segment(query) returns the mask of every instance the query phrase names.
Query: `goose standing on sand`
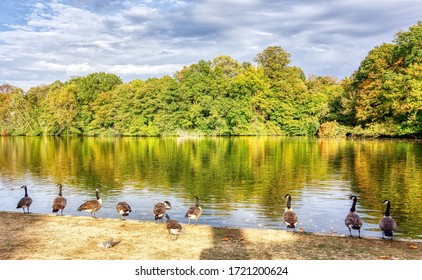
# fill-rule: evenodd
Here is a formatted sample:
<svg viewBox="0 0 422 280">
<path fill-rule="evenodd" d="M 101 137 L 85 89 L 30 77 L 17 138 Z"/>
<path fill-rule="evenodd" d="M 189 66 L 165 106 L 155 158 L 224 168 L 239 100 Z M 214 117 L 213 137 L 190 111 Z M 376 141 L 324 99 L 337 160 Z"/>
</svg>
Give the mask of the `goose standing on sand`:
<svg viewBox="0 0 422 280">
<path fill-rule="evenodd" d="M 285 211 L 283 214 L 283 220 L 287 227 L 287 228 L 291 228 L 295 229 L 296 226 L 298 222 L 298 218 L 295 212 L 293 212 L 291 205 L 291 196 L 292 195 L 288 194 L 283 198 L 287 198 L 287 202 L 286 206 Z"/>
<path fill-rule="evenodd" d="M 193 199 L 196 201 L 195 206 L 191 207 L 190 207 L 186 213 L 185 218 L 188 218 L 189 220 L 189 226 L 192 219 L 195 219 L 195 223 L 196 225 L 197 221 L 201 215 L 202 213 L 202 209 L 199 205 L 199 200 L 198 196 L 195 196 Z"/>
<path fill-rule="evenodd" d="M 90 212 L 92 217 L 95 218 L 96 218 L 96 212 L 101 208 L 102 204 L 102 200 L 99 195 L 99 191 L 100 190 L 96 189 L 96 200 L 91 200 L 84 203 L 76 210 L 79 211 L 83 211 Z"/>
<path fill-rule="evenodd" d="M 397 229 L 397 225 L 393 218 L 391 217 L 390 212 L 390 208 L 391 204 L 389 200 L 384 200 L 383 203 L 386 204 L 386 210 L 383 218 L 380 220 L 379 225 L 379 226 L 382 231 L 382 234 L 383 240 L 385 236 L 387 236 L 391 237 L 391 241 L 393 238 L 393 232 Z"/>
<path fill-rule="evenodd" d="M 177 240 L 177 236 L 181 234 L 182 232 L 182 225 L 178 222 L 174 220 L 171 220 L 168 214 L 165 214 L 166 220 L 166 229 L 167 229 L 169 234 L 176 236 L 176 238 Z"/>
<path fill-rule="evenodd" d="M 24 185 L 20 188 L 24 188 L 25 194 L 26 195 L 22 198 L 20 200 L 18 203 L 16 208 L 22 208 L 24 213 L 29 214 L 29 208 L 32 203 L 32 199 L 28 196 L 27 187 L 28 186 Z M 25 212 L 25 208 L 27 208 L 27 212 Z"/>
<path fill-rule="evenodd" d="M 53 208 L 52 212 L 54 213 L 58 213 L 59 209 L 61 211 L 61 215 L 63 215 L 63 211 L 66 206 L 67 202 L 66 197 L 65 199 L 62 195 L 62 186 L 63 185 L 59 184 L 56 186 L 59 188 L 59 192 L 57 197 L 54 200 L 52 208 Z"/>
<path fill-rule="evenodd" d="M 346 216 L 345 221 L 345 225 L 348 227 L 350 236 L 351 238 L 352 236 L 351 230 L 358 230 L 359 236 L 357 237 L 361 238 L 360 233 L 361 228 L 363 223 L 359 216 L 356 212 L 356 208 L 357 198 L 356 196 L 351 196 L 350 199 L 353 200 L 352 206 L 348 215 Z"/>
<path fill-rule="evenodd" d="M 131 208 L 128 203 L 124 202 L 120 202 L 116 205 L 116 209 L 120 216 L 120 220 L 123 220 L 122 216 L 129 216 L 130 211 L 131 213 Z"/>
<path fill-rule="evenodd" d="M 171 205 L 169 201 L 163 201 L 165 202 L 161 202 L 154 205 L 153 212 L 155 220 L 159 220 L 162 221 L 163 217 L 164 217 L 167 211 L 171 209 Z"/>
</svg>

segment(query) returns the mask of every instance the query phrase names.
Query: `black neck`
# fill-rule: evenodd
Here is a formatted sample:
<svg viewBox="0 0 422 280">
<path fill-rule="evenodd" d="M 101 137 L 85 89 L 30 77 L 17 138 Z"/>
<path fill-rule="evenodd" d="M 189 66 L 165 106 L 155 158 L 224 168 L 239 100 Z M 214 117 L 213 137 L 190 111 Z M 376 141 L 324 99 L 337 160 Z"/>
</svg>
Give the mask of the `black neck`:
<svg viewBox="0 0 422 280">
<path fill-rule="evenodd" d="M 286 208 L 291 209 L 291 197 L 289 196 L 288 195 Z"/>
<path fill-rule="evenodd" d="M 356 210 L 356 199 L 353 199 L 352 207 L 350 208 L 350 212 L 355 212 Z"/>
<path fill-rule="evenodd" d="M 100 199 L 99 192 L 100 191 L 96 191 L 96 197 L 98 201 Z"/>
<path fill-rule="evenodd" d="M 62 196 L 62 187 L 63 186 L 59 185 L 59 191 L 58 195 L 61 196 Z"/>
<path fill-rule="evenodd" d="M 199 199 L 198 198 L 194 198 L 196 199 L 196 203 L 195 206 L 198 207 L 199 207 Z"/>
<path fill-rule="evenodd" d="M 26 186 L 24 187 L 25 193 L 25 197 L 29 196 L 28 195 L 27 191 L 27 187 Z"/>
<path fill-rule="evenodd" d="M 390 216 L 390 202 L 387 202 L 385 214 L 385 216 Z"/>
</svg>

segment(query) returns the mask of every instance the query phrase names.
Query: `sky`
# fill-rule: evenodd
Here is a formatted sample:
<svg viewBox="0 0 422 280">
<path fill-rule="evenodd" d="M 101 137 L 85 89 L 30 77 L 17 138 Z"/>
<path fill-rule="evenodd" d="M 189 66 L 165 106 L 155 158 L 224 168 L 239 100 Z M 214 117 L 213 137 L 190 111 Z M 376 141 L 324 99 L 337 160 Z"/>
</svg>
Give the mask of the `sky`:
<svg viewBox="0 0 422 280">
<path fill-rule="evenodd" d="M 0 85 L 6 83 L 28 90 L 32 86 L 52 83 L 57 80 L 64 81 L 76 76 L 85 76 L 94 72 L 104 72 L 116 74 L 125 82 L 133 80 L 172 75 L 185 66 L 204 60 L 212 60 L 221 55 L 227 55 L 241 62 L 253 62 L 253 58 L 269 46 L 281 46 L 291 54 L 292 65 L 300 67 L 306 75 L 333 76 L 342 79 L 349 76 L 355 71 L 371 49 L 384 43 L 392 43 L 397 32 L 405 31 L 422 19 L 422 1 L 418 0 L 251 0 L 183 0 L 19 0 L 13 1 L 1 0 L 0 5 Z"/>
</svg>

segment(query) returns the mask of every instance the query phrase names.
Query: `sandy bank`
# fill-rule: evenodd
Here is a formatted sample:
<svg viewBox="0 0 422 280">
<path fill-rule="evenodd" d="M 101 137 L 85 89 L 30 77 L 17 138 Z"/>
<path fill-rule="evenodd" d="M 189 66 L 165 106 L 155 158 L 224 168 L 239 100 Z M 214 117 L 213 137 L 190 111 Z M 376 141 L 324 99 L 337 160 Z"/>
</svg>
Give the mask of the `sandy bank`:
<svg viewBox="0 0 422 280">
<path fill-rule="evenodd" d="M 293 233 L 282 230 L 248 229 L 239 229 L 217 228 L 205 225 L 190 225 L 184 224 L 184 234 L 174 241 L 168 236 L 164 223 L 138 221 L 129 219 L 122 221 L 116 219 L 94 218 L 83 216 L 63 216 L 32 214 L 26 215 L 16 212 L 0 212 L 0 260 L 38 259 L 45 260 L 81 259 L 86 260 L 121 260 L 144 259 L 165 260 L 192 259 L 196 260 L 205 259 L 308 259 L 338 259 L 342 260 L 353 259 L 422 259 L 422 244 L 418 242 L 391 241 L 371 238 L 365 238 L 361 239 L 337 236 L 326 236 L 302 233 Z M 98 246 L 99 243 L 112 239 L 116 245 L 109 249 Z"/>
</svg>

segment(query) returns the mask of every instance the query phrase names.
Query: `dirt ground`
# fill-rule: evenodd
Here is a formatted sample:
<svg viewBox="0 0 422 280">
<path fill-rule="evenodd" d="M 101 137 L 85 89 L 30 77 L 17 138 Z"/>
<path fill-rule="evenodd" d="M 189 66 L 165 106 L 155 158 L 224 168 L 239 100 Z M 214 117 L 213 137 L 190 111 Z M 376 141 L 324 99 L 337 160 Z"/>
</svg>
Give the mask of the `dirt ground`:
<svg viewBox="0 0 422 280">
<path fill-rule="evenodd" d="M 349 260 L 392 259 L 422 260 L 422 242 L 392 241 L 373 238 L 360 239 L 341 236 L 334 236 L 287 232 L 282 230 L 217 228 L 204 225 L 191 225 L 183 224 L 183 233 L 175 241 L 169 236 L 165 228 L 165 223 L 130 220 L 111 219 L 76 216 L 64 216 L 28 214 L 13 212 L 0 212 L 0 260 L 148 260 L 199 260 L 203 259 L 218 260 L 238 259 L 243 260 L 266 260 L 281 259 L 306 260 L 323 259 Z M 101 247 L 99 243 L 113 239 L 114 246 L 108 249 Z"/>
</svg>

